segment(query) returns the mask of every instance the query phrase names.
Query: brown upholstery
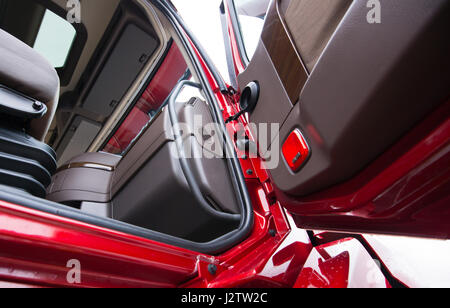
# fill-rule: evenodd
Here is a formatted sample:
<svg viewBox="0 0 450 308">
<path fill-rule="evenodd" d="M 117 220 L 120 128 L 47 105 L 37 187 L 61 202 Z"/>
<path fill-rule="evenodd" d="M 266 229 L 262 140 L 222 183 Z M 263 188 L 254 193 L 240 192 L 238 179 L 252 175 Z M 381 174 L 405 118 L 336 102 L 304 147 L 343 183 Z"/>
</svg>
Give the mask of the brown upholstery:
<svg viewBox="0 0 450 308">
<path fill-rule="evenodd" d="M 61 202 L 79 200 L 94 202 L 109 202 L 111 199 L 110 188 L 114 170 L 122 157 L 107 153 L 99 152 L 97 153 L 86 153 L 69 160 L 64 167 L 63 165 L 53 177 L 51 185 L 47 188 L 47 198 L 55 202 Z"/>
<path fill-rule="evenodd" d="M 37 139 L 42 141 L 48 130 L 57 106 L 59 95 L 59 78 L 57 72 L 53 67 L 46 59 L 33 49 L 5 31 L 0 30 L 0 84 L 40 101 L 46 104 L 48 109 L 47 113 L 43 119 L 34 120 L 28 133 Z"/>
</svg>

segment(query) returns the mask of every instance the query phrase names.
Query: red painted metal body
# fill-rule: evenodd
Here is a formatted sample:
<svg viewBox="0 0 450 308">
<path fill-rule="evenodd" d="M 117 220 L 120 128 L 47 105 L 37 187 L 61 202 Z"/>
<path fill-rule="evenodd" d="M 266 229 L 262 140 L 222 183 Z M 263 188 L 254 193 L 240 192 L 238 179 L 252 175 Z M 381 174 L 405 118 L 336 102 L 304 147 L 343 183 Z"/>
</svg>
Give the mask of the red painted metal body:
<svg viewBox="0 0 450 308">
<path fill-rule="evenodd" d="M 425 123 L 404 140 L 400 141 L 400 148 L 409 143 L 407 152 L 398 153 L 396 146 L 385 155 L 396 158 L 393 162 L 382 157 L 354 180 L 302 201 L 300 205 L 285 196 L 278 199 L 268 173 L 261 166 L 263 162 L 258 158 L 240 159 L 243 170 L 253 170 L 245 175 L 246 183 L 254 208 L 255 221 L 251 235 L 241 243 L 220 256 L 210 256 L 65 218 L 0 201 L 0 286 L 30 286 L 121 287 L 295 287 L 390 287 L 385 276 L 361 243 L 347 235 L 331 235 L 332 240 L 322 240 L 330 234 L 316 234 L 313 242 L 306 231 L 297 227 L 295 222 L 308 226 L 308 217 L 321 217 L 332 229 L 336 227 L 333 218 L 323 215 L 331 210 L 348 219 L 348 224 L 355 222 L 362 231 L 365 224 L 392 216 L 401 217 L 414 217 L 416 221 L 406 221 L 410 231 L 413 223 L 423 223 L 422 228 L 430 227 L 427 223 L 434 216 L 432 211 L 424 212 L 416 211 L 423 202 L 431 200 L 434 208 L 442 207 L 448 200 L 449 156 L 448 152 L 449 122 L 446 118 L 437 121 L 440 115 L 431 115 L 432 125 Z M 207 64 L 192 44 L 225 118 L 235 114 L 238 108 L 234 97 L 222 93 Z M 82 265 L 82 279 L 80 284 L 68 284 L 66 277 L 68 272 L 67 261 L 78 259 Z M 244 132 L 251 138 L 244 115 L 239 125 L 235 122 L 226 125 L 231 136 Z M 217 273 L 213 276 L 207 269 L 210 264 L 217 265 Z M 283 207 L 291 209 L 301 216 L 291 217 Z M 402 213 L 406 209 L 417 212 L 414 216 Z M 236 72 L 243 70 L 242 63 L 236 62 Z M 347 219 L 342 219 L 339 228 L 345 229 Z M 246 154 L 236 148 L 239 158 Z M 427 178 L 427 182 L 416 181 L 418 177 Z M 445 238 L 449 234 L 431 233 Z"/>
<path fill-rule="evenodd" d="M 83 223 L 0 201 L 0 241 L 1 245 L 0 266 L 0 279 L 5 281 L 44 286 L 70 286 L 66 278 L 68 271 L 67 264 L 69 260 L 76 259 L 81 262 L 83 275 L 80 286 L 87 287 L 173 287 L 195 276 L 197 263 L 200 257 L 199 253 L 194 253 L 118 232 Z"/>
<path fill-rule="evenodd" d="M 319 246 L 314 249 L 308 258 L 294 286 L 297 288 L 344 288 L 354 287 L 365 288 L 390 288 L 391 286 L 381 271 L 378 264 L 375 262 L 365 249 L 356 239 L 350 238 L 346 238 L 340 240 Z"/>
</svg>

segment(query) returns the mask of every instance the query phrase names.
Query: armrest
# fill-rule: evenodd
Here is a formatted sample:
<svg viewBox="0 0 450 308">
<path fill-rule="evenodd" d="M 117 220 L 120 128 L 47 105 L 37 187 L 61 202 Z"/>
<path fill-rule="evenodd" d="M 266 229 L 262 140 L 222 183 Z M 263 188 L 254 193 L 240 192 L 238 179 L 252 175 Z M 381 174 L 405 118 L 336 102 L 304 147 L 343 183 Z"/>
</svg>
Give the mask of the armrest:
<svg viewBox="0 0 450 308">
<path fill-rule="evenodd" d="M 42 118 L 46 114 L 47 110 L 46 105 L 41 102 L 32 99 L 25 96 L 6 87 L 0 85 L 0 112 L 13 116 L 26 119 L 35 119 Z"/>
</svg>

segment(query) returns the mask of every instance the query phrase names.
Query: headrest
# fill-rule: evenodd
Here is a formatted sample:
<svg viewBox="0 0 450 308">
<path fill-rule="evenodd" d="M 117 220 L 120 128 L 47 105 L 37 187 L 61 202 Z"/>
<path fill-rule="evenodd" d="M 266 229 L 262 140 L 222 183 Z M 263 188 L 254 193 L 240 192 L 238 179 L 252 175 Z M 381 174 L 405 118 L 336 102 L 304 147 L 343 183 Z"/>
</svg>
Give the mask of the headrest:
<svg viewBox="0 0 450 308">
<path fill-rule="evenodd" d="M 49 62 L 35 50 L 8 33 L 0 29 L 0 84 L 19 92 L 44 103 L 54 102 L 57 98 L 59 91 L 59 78 L 57 72 Z"/>
</svg>

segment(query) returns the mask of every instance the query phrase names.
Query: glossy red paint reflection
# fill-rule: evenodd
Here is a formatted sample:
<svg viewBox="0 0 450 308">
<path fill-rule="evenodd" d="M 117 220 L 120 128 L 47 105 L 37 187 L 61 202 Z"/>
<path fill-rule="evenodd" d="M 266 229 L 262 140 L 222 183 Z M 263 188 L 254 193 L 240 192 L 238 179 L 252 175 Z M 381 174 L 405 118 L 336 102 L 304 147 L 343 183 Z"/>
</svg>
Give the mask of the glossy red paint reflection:
<svg viewBox="0 0 450 308">
<path fill-rule="evenodd" d="M 0 280 L 44 286 L 105 287 L 174 287 L 190 278 L 195 276 L 199 254 L 115 231 L 87 224 L 0 201 Z M 67 265 L 68 261 L 74 259 L 79 260 L 81 264 L 82 276 L 81 284 L 75 285 L 68 283 L 66 277 L 69 269 Z"/>
<path fill-rule="evenodd" d="M 370 256 L 361 244 L 356 239 L 349 238 L 319 246 L 314 249 L 305 264 L 295 284 L 295 288 L 350 288 L 354 287 L 363 288 L 383 288 L 390 287 L 376 262 Z"/>
<path fill-rule="evenodd" d="M 295 286 L 297 288 L 347 288 L 348 284 L 349 264 L 349 256 L 348 252 L 342 252 L 342 253 L 332 258 L 326 260 L 318 259 L 317 271 L 309 267 L 304 268 L 301 273 Z"/>
<path fill-rule="evenodd" d="M 306 231 L 295 228 L 285 233 L 279 233 L 274 236 L 270 235 L 269 230 L 279 230 L 272 219 L 268 220 L 269 224 L 265 224 L 263 217 L 257 215 L 254 231 L 249 240 L 240 245 L 239 250 L 234 249 L 217 259 L 220 270 L 215 277 L 207 274 L 202 275 L 197 279 L 183 286 L 184 287 L 221 288 L 253 288 L 276 287 L 292 287 L 294 284 L 298 275 L 311 251 L 312 245 Z M 285 224 L 289 218 L 283 215 Z M 272 207 L 279 208 L 279 204 Z"/>
</svg>

